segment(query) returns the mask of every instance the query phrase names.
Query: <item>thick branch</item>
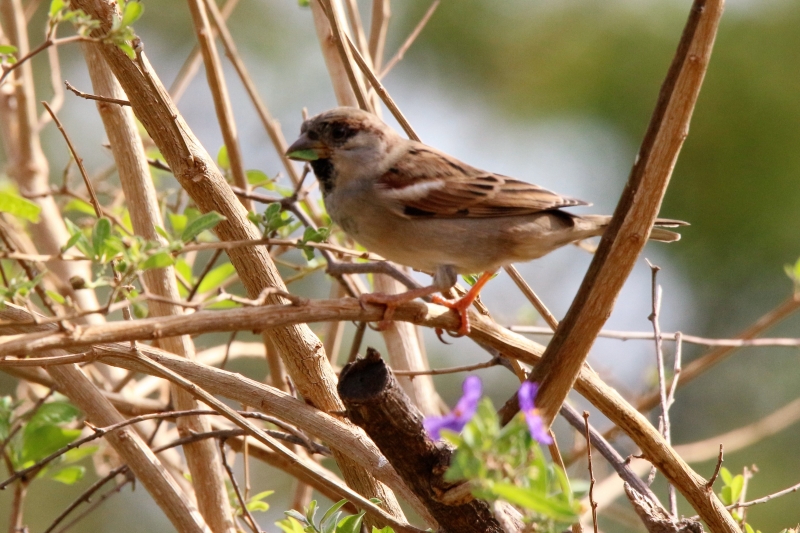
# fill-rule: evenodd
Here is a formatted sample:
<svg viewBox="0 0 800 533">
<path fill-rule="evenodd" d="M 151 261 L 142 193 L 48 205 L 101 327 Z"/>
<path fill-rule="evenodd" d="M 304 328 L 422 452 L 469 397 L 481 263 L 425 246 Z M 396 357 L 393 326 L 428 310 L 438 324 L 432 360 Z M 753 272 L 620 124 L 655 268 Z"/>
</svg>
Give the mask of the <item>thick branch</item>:
<svg viewBox="0 0 800 533">
<path fill-rule="evenodd" d="M 133 110 L 160 150 L 176 178 L 202 211 L 217 211 L 226 218 L 215 229 L 221 240 L 257 239 L 261 236 L 247 217 L 247 213 L 231 190 L 212 159 L 186 124 L 142 52 L 142 43 L 137 40 L 134 44 L 139 54 L 135 62 L 114 45 L 101 45 L 101 51 L 129 98 Z M 272 333 L 274 342 L 299 392 L 311 403 L 328 412 L 340 411 L 342 406 L 335 392 L 336 379 L 320 341 L 306 325 L 300 324 L 276 329 Z M 285 288 L 265 246 L 232 249 L 229 256 L 251 298 L 257 298 L 265 287 Z M 372 479 L 368 472 L 349 463 L 339 461 L 344 458 L 338 455 L 337 460 L 347 482 L 365 496 L 380 498 L 389 512 L 398 518 L 404 516 L 393 495 Z M 116 2 L 109 0 L 74 0 L 72 6 L 82 9 L 100 22 L 96 35 L 104 35 L 111 27 Z M 272 303 L 278 303 L 282 299 L 275 294 L 267 299 Z"/>
<path fill-rule="evenodd" d="M 349 419 L 365 430 L 403 479 L 422 501 L 443 529 L 438 531 L 469 532 L 487 532 L 502 533 L 502 528 L 492 515 L 489 505 L 483 501 L 474 499 L 461 505 L 445 505 L 437 497 L 453 486 L 443 480 L 442 476 L 450 462 L 453 451 L 452 447 L 432 441 L 422 426 L 422 414 L 412 403 L 376 350 L 369 348 L 366 357 L 345 367 L 340 376 L 338 391 L 346 407 Z"/>
<path fill-rule="evenodd" d="M 154 184 L 151 179 L 145 151 L 133 115 L 129 108 L 98 101 L 97 107 L 108 136 L 129 210 L 134 231 L 148 240 L 160 240 L 155 228 L 163 226 Z M 216 532 L 229 532 L 235 530 L 215 442 L 206 439 L 184 446 L 184 451 L 200 510 L 212 530 Z M 94 92 L 118 98 L 126 98 L 96 45 L 85 45 L 84 50 Z M 175 300 L 180 299 L 174 268 L 150 269 L 142 273 L 148 291 L 164 298 Z M 182 357 L 194 358 L 193 341 L 187 335 L 161 339 L 160 347 Z M 203 417 L 192 416 L 179 418 L 177 425 L 181 433 L 205 433 L 211 428 Z M 181 307 L 157 301 L 149 301 L 150 316 L 179 316 L 184 313 Z M 184 410 L 198 409 L 199 405 L 189 394 L 177 387 L 172 387 L 176 409 Z"/>
</svg>

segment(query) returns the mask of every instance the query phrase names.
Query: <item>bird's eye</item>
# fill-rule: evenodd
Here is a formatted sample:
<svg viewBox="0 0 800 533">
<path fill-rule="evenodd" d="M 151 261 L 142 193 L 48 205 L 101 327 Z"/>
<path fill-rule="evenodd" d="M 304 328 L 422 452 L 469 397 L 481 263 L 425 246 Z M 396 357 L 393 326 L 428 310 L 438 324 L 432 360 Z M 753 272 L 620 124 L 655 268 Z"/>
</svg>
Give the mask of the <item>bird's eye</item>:
<svg viewBox="0 0 800 533">
<path fill-rule="evenodd" d="M 349 130 L 346 126 L 341 124 L 338 124 L 333 126 L 331 130 L 331 134 L 333 139 L 339 141 L 344 140 L 348 136 Z"/>
</svg>

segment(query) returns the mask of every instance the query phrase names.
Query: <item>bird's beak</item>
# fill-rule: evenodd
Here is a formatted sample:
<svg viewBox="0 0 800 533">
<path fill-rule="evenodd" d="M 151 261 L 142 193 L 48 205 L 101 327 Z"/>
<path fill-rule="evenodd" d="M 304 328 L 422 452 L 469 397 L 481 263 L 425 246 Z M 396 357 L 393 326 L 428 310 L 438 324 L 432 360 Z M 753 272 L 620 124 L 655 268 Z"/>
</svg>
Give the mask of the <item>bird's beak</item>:
<svg viewBox="0 0 800 533">
<path fill-rule="evenodd" d="M 329 149 L 325 144 L 317 140 L 309 139 L 305 132 L 287 149 L 286 155 L 289 159 L 305 161 L 311 161 L 328 157 L 329 155 Z"/>
</svg>

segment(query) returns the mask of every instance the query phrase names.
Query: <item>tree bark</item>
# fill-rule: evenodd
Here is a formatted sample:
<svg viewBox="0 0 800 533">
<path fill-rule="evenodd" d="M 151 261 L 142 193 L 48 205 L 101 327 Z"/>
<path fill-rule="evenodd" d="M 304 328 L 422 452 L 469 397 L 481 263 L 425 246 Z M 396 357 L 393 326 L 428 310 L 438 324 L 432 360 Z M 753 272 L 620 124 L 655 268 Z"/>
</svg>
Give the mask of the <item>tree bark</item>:
<svg viewBox="0 0 800 533">
<path fill-rule="evenodd" d="M 346 366 L 341 373 L 338 390 L 351 421 L 363 428 L 406 483 L 429 510 L 440 526 L 439 532 L 468 533 L 503 533 L 503 529 L 493 515 L 489 506 L 485 501 L 474 499 L 467 503 L 459 505 L 447 505 L 440 502 L 437 498 L 453 485 L 443 481 L 443 474 L 449 465 L 454 449 L 445 443 L 432 441 L 424 430 L 422 413 L 414 406 L 376 350 L 368 348 L 366 357 Z"/>
</svg>

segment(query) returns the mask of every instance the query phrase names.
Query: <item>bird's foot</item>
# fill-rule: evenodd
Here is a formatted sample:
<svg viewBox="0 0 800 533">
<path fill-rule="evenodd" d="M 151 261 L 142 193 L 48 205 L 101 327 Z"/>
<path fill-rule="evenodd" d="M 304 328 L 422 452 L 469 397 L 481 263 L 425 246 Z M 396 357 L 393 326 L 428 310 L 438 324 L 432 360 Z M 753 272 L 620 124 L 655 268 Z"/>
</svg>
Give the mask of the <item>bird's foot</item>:
<svg viewBox="0 0 800 533">
<path fill-rule="evenodd" d="M 383 318 L 379 323 L 377 329 L 380 331 L 387 329 L 391 323 L 396 309 L 401 305 L 411 301 L 419 297 L 425 297 L 436 291 L 437 287 L 429 286 L 414 289 L 398 294 L 374 293 L 369 293 L 363 294 L 358 298 L 362 308 L 367 304 L 375 304 L 387 306 Z"/>
<path fill-rule="evenodd" d="M 386 330 L 390 325 L 397 306 L 405 302 L 399 299 L 400 295 L 395 295 L 382 293 L 366 293 L 359 296 L 359 302 L 363 309 L 368 304 L 385 305 L 385 310 L 382 320 L 378 323 L 377 330 L 382 331 Z"/>
<path fill-rule="evenodd" d="M 468 335 L 470 331 L 470 324 L 468 316 L 468 310 L 474 301 L 475 297 L 469 299 L 468 295 L 456 300 L 448 300 L 435 294 L 431 299 L 433 303 L 444 306 L 457 312 L 461 320 L 461 324 L 457 331 L 455 336 L 459 337 Z M 439 328 L 437 328 L 437 335 L 439 335 Z"/>
</svg>

